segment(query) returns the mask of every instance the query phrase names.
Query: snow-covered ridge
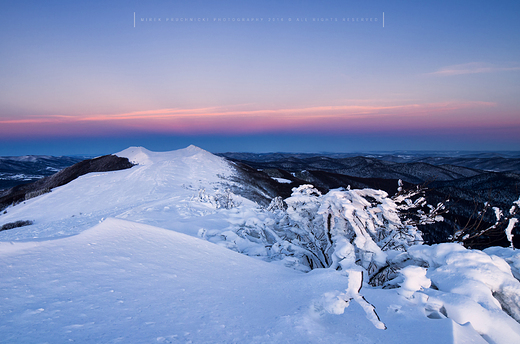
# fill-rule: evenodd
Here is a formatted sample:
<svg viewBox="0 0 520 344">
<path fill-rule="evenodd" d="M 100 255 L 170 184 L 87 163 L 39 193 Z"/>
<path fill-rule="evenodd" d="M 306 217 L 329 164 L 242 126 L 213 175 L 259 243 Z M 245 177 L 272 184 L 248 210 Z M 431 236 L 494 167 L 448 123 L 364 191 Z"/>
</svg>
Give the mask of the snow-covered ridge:
<svg viewBox="0 0 520 344">
<path fill-rule="evenodd" d="M 161 226 L 170 229 L 179 229 L 178 218 L 185 216 L 189 217 L 200 211 L 186 205 L 189 200 L 198 194 L 198 190 L 206 190 L 206 194 L 213 194 L 219 190 L 225 190 L 230 183 L 228 179 L 236 172 L 227 161 L 195 146 L 191 146 L 184 149 L 167 152 L 153 152 L 141 147 L 131 147 L 116 154 L 121 157 L 125 157 L 137 165 L 129 169 L 118 171 L 86 174 L 67 184 L 54 189 L 50 193 L 27 201 L 7 209 L 7 214 L 0 214 L 0 225 L 22 219 L 32 219 L 34 225 L 20 229 L 0 232 L 0 240 L 22 240 L 61 237 L 79 233 L 93 226 L 108 217 L 118 217 Z M 187 226 L 179 230 L 191 234 L 196 234 Z"/>
</svg>

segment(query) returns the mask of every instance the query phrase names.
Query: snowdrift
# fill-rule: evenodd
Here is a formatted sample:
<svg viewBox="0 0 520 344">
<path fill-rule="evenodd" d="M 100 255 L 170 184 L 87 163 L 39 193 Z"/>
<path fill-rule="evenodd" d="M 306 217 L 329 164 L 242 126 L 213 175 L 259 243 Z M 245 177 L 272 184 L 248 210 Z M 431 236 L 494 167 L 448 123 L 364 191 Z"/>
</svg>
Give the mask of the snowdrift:
<svg viewBox="0 0 520 344">
<path fill-rule="evenodd" d="M 468 326 L 461 326 L 448 319 L 430 320 L 408 301 L 400 297 L 395 291 L 367 290 L 365 297 L 375 304 L 388 328 L 384 331 L 376 330 L 366 318 L 362 308 L 354 305 L 339 316 L 321 312 L 318 306 L 322 300 L 322 295 L 331 291 L 345 289 L 348 280 L 340 274 L 328 269 L 307 274 L 257 260 L 193 237 L 150 226 L 117 219 L 107 219 L 102 223 L 76 236 L 27 246 L 23 243 L 0 243 L 0 287 L 2 291 L 0 338 L 1 343 L 28 342 L 66 343 L 72 341 L 86 343 L 128 342 L 139 343 L 169 342 L 218 343 L 308 343 L 319 342 L 356 343 L 360 342 L 417 343 L 418 337 L 422 343 L 461 343 L 472 338 L 474 343 L 485 342 Z M 5 251 L 7 245 L 21 248 Z"/>
</svg>

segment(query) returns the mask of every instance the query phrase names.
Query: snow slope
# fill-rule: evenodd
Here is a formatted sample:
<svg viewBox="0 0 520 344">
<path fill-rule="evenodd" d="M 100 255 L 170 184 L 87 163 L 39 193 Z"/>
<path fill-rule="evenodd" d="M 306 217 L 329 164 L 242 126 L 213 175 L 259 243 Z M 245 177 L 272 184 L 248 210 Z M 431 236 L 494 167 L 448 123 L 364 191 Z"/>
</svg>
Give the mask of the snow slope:
<svg viewBox="0 0 520 344">
<path fill-rule="evenodd" d="M 131 147 L 115 155 L 126 157 L 132 162 L 138 165 L 126 170 L 87 174 L 63 186 L 53 189 L 52 192 L 7 209 L 7 214 L 0 215 L 0 225 L 22 219 L 34 221 L 34 225 L 8 231 L 0 232 L 0 240 L 29 240 L 63 237 L 76 234 L 93 226 L 108 217 L 117 217 L 154 225 L 195 235 L 204 223 L 199 223 L 197 228 L 187 224 L 194 217 L 205 215 L 209 227 L 215 220 L 220 227 L 225 219 L 221 216 L 214 217 L 214 208 L 207 204 L 190 202 L 202 188 L 209 194 L 214 194 L 220 190 L 224 190 L 230 182 L 226 179 L 235 172 L 226 160 L 194 146 L 170 152 L 152 152 L 140 147 Z M 242 198 L 243 203 L 249 202 Z"/>
<path fill-rule="evenodd" d="M 29 246 L 25 243 L 0 243 L 0 288 L 1 292 L 0 315 L 0 343 L 67 343 L 71 341 L 85 343 L 281 343 L 417 343 L 418 337 L 422 343 L 486 343 L 471 328 L 458 325 L 448 319 L 430 320 L 412 303 L 398 295 L 396 291 L 366 290 L 365 298 L 374 303 L 388 329 L 384 331 L 373 328 L 359 305 L 352 305 L 342 315 L 322 314 L 316 307 L 324 293 L 347 288 L 347 278 L 336 272 L 325 269 L 306 274 L 251 258 L 196 238 L 150 226 L 117 219 L 107 219 L 102 223 L 78 235 L 63 239 L 40 242 Z"/>
</svg>

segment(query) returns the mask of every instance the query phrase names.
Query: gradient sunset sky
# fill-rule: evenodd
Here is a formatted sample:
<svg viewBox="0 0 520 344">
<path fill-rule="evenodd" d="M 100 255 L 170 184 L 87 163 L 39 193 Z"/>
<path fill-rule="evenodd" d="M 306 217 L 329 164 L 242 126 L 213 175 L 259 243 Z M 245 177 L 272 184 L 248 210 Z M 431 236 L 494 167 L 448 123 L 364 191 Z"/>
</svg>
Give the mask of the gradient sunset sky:
<svg viewBox="0 0 520 344">
<path fill-rule="evenodd" d="M 159 151 L 179 149 L 192 143 L 212 152 L 237 151 L 264 152 L 334 152 L 412 150 L 520 150 L 520 1 L 406 1 L 316 0 L 306 1 L 266 0 L 244 1 L 154 0 L 142 1 L 19 1 L 3 0 L 0 5 L 0 155 L 45 154 L 57 155 L 114 153 L 134 144 Z"/>
</svg>

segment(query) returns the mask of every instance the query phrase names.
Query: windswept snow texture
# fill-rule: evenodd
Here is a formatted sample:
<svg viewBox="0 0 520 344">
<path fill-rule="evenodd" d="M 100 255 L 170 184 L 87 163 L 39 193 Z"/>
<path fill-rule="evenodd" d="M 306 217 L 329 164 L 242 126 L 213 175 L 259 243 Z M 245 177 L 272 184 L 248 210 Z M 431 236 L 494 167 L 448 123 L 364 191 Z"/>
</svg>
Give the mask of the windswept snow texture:
<svg viewBox="0 0 520 344">
<path fill-rule="evenodd" d="M 477 250 L 468 250 L 456 244 L 440 244 L 429 247 L 425 246 L 419 246 L 411 247 L 408 253 L 415 259 L 426 262 L 429 267 L 427 275 L 436 289 L 426 289 L 425 294 L 429 295 L 431 299 L 443 304 L 444 314 L 460 324 L 470 322 L 475 330 L 493 343 L 520 343 L 520 282 L 514 278 L 508 262 L 498 256 Z"/>
<path fill-rule="evenodd" d="M 336 290 L 345 290 L 348 285 L 347 278 L 332 270 L 317 270 L 307 274 L 257 260 L 234 252 L 202 240 L 159 228 L 116 219 L 107 219 L 101 224 L 73 237 L 36 243 L 0 243 L 0 287 L 2 291 L 0 307 L 0 343 L 7 343 L 157 343 L 417 343 L 419 337 L 421 343 L 462 343 L 464 338 L 481 339 L 473 330 L 464 328 L 448 319 L 429 320 L 421 310 L 397 294 L 395 290 L 361 290 L 367 300 L 373 303 L 389 329 L 379 331 L 366 319 L 364 310 L 357 304 L 353 304 L 340 315 L 328 314 L 317 307 L 324 294 Z"/>
<path fill-rule="evenodd" d="M 238 240 L 234 229 L 241 225 L 244 230 L 273 225 L 272 213 L 261 209 L 252 201 L 229 193 L 229 187 L 238 188 L 232 164 L 197 147 L 192 146 L 178 151 L 159 153 L 135 146 L 117 154 L 138 165 L 126 170 L 87 174 L 48 193 L 8 208 L 0 216 L 0 225 L 29 219 L 35 224 L 0 232 L 0 343 L 397 343 L 483 343 L 504 344 L 520 342 L 520 284 L 517 279 L 520 271 L 519 257 L 515 250 L 491 248 L 484 252 L 469 250 L 457 245 L 413 246 L 406 252 L 385 259 L 402 260 L 401 289 L 373 288 L 362 282 L 361 275 L 332 269 L 316 269 L 306 273 L 264 261 L 258 245 Z M 233 197 L 233 208 L 217 208 L 214 200 L 220 196 Z M 406 268 L 404 262 L 415 262 L 423 268 Z M 352 263 L 352 272 L 362 268 Z M 245 254 L 234 252 L 225 247 L 230 247 Z"/>
</svg>

